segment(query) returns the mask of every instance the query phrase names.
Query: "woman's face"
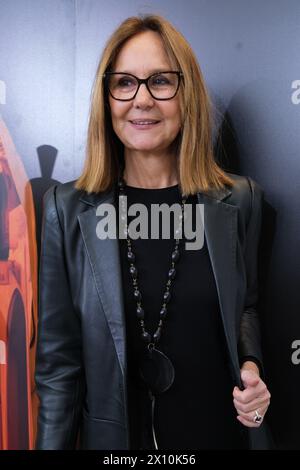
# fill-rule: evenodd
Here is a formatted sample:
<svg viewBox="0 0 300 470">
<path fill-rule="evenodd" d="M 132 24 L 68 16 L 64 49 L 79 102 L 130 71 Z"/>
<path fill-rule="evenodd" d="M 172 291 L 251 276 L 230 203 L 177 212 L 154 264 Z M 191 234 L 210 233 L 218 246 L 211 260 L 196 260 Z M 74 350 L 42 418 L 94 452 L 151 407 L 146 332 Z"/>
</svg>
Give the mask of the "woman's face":
<svg viewBox="0 0 300 470">
<path fill-rule="evenodd" d="M 141 84 L 137 94 L 133 100 L 125 102 L 115 100 L 109 94 L 109 101 L 111 112 L 113 129 L 127 150 L 140 151 L 150 153 L 160 153 L 166 150 L 175 139 L 181 127 L 180 117 L 179 96 L 179 90 L 174 98 L 164 101 L 155 100 L 150 94 L 145 85 Z M 151 31 L 147 31 L 139 34 L 126 42 L 118 55 L 113 71 L 131 73 L 140 78 L 146 78 L 156 71 L 165 71 L 176 70 L 172 66 L 165 51 L 159 34 Z M 159 123 L 143 129 L 135 127 L 130 121 L 138 119 L 150 119 L 159 121 Z"/>
</svg>

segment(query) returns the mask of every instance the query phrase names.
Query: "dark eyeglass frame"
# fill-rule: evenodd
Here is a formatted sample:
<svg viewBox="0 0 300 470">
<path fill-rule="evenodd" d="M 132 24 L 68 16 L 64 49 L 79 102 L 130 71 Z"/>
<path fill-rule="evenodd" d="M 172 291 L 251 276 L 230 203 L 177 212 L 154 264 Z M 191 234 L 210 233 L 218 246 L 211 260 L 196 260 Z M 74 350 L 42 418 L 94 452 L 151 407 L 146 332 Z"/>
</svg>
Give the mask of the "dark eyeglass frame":
<svg viewBox="0 0 300 470">
<path fill-rule="evenodd" d="M 150 75 L 150 76 L 144 79 L 141 79 L 134 75 L 129 73 L 119 72 L 107 72 L 103 74 L 103 77 L 107 86 L 109 93 L 113 99 L 120 101 L 130 101 L 134 99 L 137 94 L 141 84 L 145 84 L 147 89 L 152 97 L 153 99 L 158 100 L 164 101 L 165 100 L 169 100 L 175 97 L 178 91 L 181 81 L 181 77 L 183 77 L 183 73 L 180 71 L 161 71 Z M 148 81 L 154 76 L 163 74 L 164 73 L 172 73 L 177 75 L 178 77 L 178 84 L 175 92 L 173 96 L 169 98 L 156 98 L 152 93 L 148 84 Z M 112 94 L 107 82 L 108 77 L 111 75 L 116 75 L 116 74 L 120 75 L 124 75 L 133 77 L 137 80 L 138 84 L 137 90 L 132 98 L 126 99 L 115 98 Z"/>
</svg>

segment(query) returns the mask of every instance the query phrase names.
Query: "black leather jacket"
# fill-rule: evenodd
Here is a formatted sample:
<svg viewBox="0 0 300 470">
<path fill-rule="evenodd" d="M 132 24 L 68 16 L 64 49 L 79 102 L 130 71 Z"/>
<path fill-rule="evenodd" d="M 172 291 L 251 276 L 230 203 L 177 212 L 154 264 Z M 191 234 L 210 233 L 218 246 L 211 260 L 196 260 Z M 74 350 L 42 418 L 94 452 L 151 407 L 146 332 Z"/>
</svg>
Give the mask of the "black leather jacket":
<svg viewBox="0 0 300 470">
<path fill-rule="evenodd" d="M 121 271 L 117 239 L 100 240 L 96 234 L 96 226 L 100 219 L 96 214 L 97 206 L 102 203 L 115 203 L 115 189 L 107 192 L 90 194 L 74 189 L 73 182 L 52 186 L 44 195 L 44 210 L 39 281 L 39 317 L 35 375 L 37 391 L 40 401 L 36 449 L 73 449 L 77 447 L 88 449 L 129 449 L 126 385 L 126 349 L 124 311 L 122 296 Z M 236 385 L 241 386 L 240 363 L 250 355 L 262 366 L 259 320 L 256 309 L 257 299 L 257 249 L 261 223 L 262 189 L 250 178 L 229 174 L 234 180 L 234 188 L 212 191 L 208 194 L 198 193 L 199 203 L 204 203 L 204 218 L 205 232 L 218 292 L 223 325 L 227 344 L 230 369 Z M 257 446 L 265 447 L 265 443 L 254 443 L 264 430 L 263 424 L 259 429 L 249 431 L 253 448 Z"/>
</svg>

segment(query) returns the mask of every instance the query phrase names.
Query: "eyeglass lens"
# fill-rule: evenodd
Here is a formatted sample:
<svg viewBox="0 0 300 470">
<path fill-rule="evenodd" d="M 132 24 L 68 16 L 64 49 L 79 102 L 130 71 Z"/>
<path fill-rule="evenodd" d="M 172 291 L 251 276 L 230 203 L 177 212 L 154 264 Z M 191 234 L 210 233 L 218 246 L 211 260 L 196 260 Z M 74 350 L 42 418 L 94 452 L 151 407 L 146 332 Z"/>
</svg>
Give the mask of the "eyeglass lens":
<svg viewBox="0 0 300 470">
<path fill-rule="evenodd" d="M 148 85 L 153 96 L 160 99 L 163 98 L 165 99 L 173 97 L 176 92 L 178 85 L 178 81 L 179 79 L 176 73 L 159 73 L 148 78 Z M 135 77 L 125 74 L 115 74 L 109 76 L 108 86 L 113 97 L 117 99 L 129 99 L 133 97 L 138 87 L 138 82 Z"/>
</svg>

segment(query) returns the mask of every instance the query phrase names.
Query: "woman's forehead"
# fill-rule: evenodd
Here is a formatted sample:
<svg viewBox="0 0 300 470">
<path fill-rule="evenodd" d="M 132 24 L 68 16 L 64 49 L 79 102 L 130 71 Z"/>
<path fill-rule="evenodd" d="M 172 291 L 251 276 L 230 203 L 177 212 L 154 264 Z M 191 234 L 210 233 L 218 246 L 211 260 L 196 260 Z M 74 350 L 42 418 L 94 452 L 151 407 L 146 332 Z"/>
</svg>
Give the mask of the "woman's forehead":
<svg viewBox="0 0 300 470">
<path fill-rule="evenodd" d="M 171 65 L 160 36 L 156 32 L 144 32 L 131 38 L 124 44 L 116 58 L 115 63 L 115 68 L 122 69 L 122 71 L 129 73 L 140 73 L 142 72 L 148 74 L 163 70 L 168 70 Z"/>
</svg>

